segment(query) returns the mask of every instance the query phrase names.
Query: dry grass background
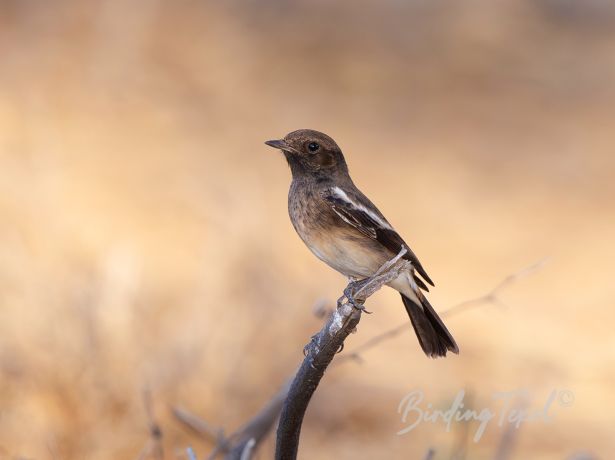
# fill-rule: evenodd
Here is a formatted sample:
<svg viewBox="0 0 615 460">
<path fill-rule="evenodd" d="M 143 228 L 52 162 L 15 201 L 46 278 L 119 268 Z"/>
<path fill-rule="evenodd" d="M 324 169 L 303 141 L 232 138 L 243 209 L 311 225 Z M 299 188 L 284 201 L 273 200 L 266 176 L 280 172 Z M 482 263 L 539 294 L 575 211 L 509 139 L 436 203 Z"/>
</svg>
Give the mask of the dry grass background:
<svg viewBox="0 0 615 460">
<path fill-rule="evenodd" d="M 551 260 L 543 270 L 508 289 L 501 298 L 509 308 L 485 307 L 447 320 L 462 350 L 461 356 L 434 362 L 423 357 L 412 331 L 365 354 L 365 363 L 332 368 L 312 403 L 304 428 L 301 457 L 313 459 L 417 458 L 434 446 L 437 459 L 449 458 L 461 433 L 428 424 L 401 438 L 397 403 L 410 389 L 421 388 L 433 404 L 445 406 L 461 387 L 473 392 L 475 405 L 492 407 L 491 393 L 527 387 L 537 408 L 552 388 L 573 390 L 574 406 L 557 410 L 551 424 L 528 424 L 519 430 L 512 459 L 561 459 L 583 450 L 604 459 L 613 457 L 615 337 L 612 332 L 615 264 L 615 7 L 603 1 L 337 2 L 279 1 L 68 1 L 2 0 L 0 10 L 0 458 L 135 459 L 149 436 L 141 392 L 149 386 L 163 434 L 166 458 L 177 458 L 190 445 L 202 458 L 212 447 L 181 427 L 169 414 L 169 405 L 182 405 L 230 431 L 258 409 L 300 362 L 302 346 L 321 323 L 309 310 L 318 298 L 335 299 L 346 282 L 311 256 L 293 232 L 285 210 L 290 173 L 282 157 L 261 142 L 305 126 L 332 134 L 345 150 L 355 180 L 409 241 L 436 282 L 431 302 L 441 309 L 489 289 L 503 276 L 546 256 Z M 376 314 L 364 318 L 347 349 L 407 319 L 396 293 L 382 291 L 369 302 Z M 468 459 L 491 458 L 503 431 L 492 425 L 479 444 L 468 446 Z M 270 458 L 273 441 L 267 442 L 259 458 Z"/>
</svg>

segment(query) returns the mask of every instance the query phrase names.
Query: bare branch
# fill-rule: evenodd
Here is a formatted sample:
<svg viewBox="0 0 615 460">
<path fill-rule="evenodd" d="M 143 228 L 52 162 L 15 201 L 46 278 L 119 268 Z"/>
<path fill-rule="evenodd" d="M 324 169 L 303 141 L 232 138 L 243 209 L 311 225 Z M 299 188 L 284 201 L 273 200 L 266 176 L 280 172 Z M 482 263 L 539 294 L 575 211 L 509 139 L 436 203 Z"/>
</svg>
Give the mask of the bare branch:
<svg viewBox="0 0 615 460">
<path fill-rule="evenodd" d="M 143 403 L 148 421 L 148 424 L 150 436 L 148 440 L 137 458 L 140 460 L 144 460 L 148 458 L 153 458 L 157 460 L 164 460 L 164 453 L 162 441 L 162 431 L 154 416 L 153 409 L 153 403 L 150 387 L 145 387 L 142 392 Z"/>
<path fill-rule="evenodd" d="M 344 291 L 344 295 L 338 301 L 338 306 L 320 332 L 313 337 L 311 343 L 304 349 L 306 356 L 291 385 L 281 414 L 278 426 L 275 459 L 280 460 L 296 459 L 302 423 L 310 400 L 326 370 L 336 354 L 343 345 L 344 341 L 349 334 L 354 331 L 360 320 L 361 314 L 365 300 L 387 283 L 398 277 L 403 272 L 409 269 L 409 262 L 401 258 L 407 250 L 403 249 L 397 256 L 385 264 L 371 277 L 361 281 L 350 283 Z"/>
<path fill-rule="evenodd" d="M 490 303 L 500 305 L 505 305 L 499 297 L 499 294 L 506 288 L 520 280 L 539 270 L 547 263 L 548 259 L 545 258 L 530 265 L 515 273 L 509 275 L 504 278 L 492 289 L 481 296 L 464 301 L 442 312 L 442 316 L 448 316 L 486 304 Z"/>
<path fill-rule="evenodd" d="M 470 441 L 470 431 L 471 423 L 466 421 L 465 423 L 462 423 L 456 428 L 457 434 L 456 438 L 453 442 L 452 451 L 449 460 L 466 460 Z M 465 395 L 464 400 L 464 407 L 474 407 L 474 392 L 471 388 Z"/>
<path fill-rule="evenodd" d="M 239 430 L 229 438 L 233 446 L 225 458 L 227 460 L 233 460 L 237 459 L 246 460 L 250 459 L 258 447 L 271 430 L 280 413 L 284 401 L 289 391 L 290 382 L 287 382 L 265 406 L 261 411 Z"/>
<path fill-rule="evenodd" d="M 303 383 L 313 385 L 311 392 L 304 399 L 307 404 L 326 368 L 345 339 L 357 324 L 360 310 L 350 307 L 346 293 L 351 294 L 352 288 L 356 291 L 353 296 L 356 302 L 362 299 L 359 308 L 366 299 L 381 287 L 399 274 L 404 268 L 403 264 L 386 274 L 382 272 L 394 264 L 402 257 L 399 255 L 388 263 L 371 278 L 355 284 L 351 283 L 345 290 L 345 294 L 338 302 L 338 309 L 331 314 L 327 323 L 306 348 L 307 355 L 294 380 L 299 377 L 305 366 L 309 367 L 309 375 L 318 379 Z M 209 457 L 209 460 L 225 454 L 225 460 L 250 460 L 263 440 L 269 433 L 279 415 L 293 381 L 289 380 L 255 416 L 230 436 L 225 437 L 222 429 L 216 429 L 195 415 L 183 409 L 175 407 L 172 411 L 176 419 L 188 427 L 201 437 L 215 443 L 216 447 Z M 546 261 L 542 260 L 504 278 L 492 289 L 482 296 L 455 305 L 441 312 L 441 316 L 452 316 L 466 311 L 473 307 L 477 307 L 491 303 L 502 304 L 498 297 L 501 291 L 544 266 Z M 403 332 L 408 331 L 408 324 L 404 323 L 381 334 L 374 336 L 358 347 L 351 353 L 339 357 L 333 364 L 337 364 L 351 360 L 361 361 L 361 353 L 397 336 Z M 293 422 L 300 432 L 302 418 Z M 430 449 L 426 454 L 426 458 L 433 458 L 434 450 Z M 326 345 L 326 356 L 330 358 L 328 362 L 323 364 Z M 335 346 L 343 331 L 344 335 L 339 345 Z M 348 315 L 353 319 L 350 324 L 344 315 Z M 325 310 L 322 303 L 318 307 L 317 311 Z M 324 341 L 332 332 L 333 338 Z M 336 329 L 341 322 L 342 329 Z M 336 325 L 331 330 L 334 320 Z M 279 458 L 294 458 L 292 457 L 275 457 Z"/>
<path fill-rule="evenodd" d="M 503 278 L 497 285 L 486 293 L 476 298 L 461 302 L 441 312 L 439 316 L 446 317 L 453 316 L 471 309 L 490 304 L 504 305 L 499 296 L 501 291 L 542 268 L 549 260 L 545 258 Z M 408 330 L 408 324 L 404 323 L 371 338 L 350 353 L 340 357 L 337 361 L 338 363 L 349 360 L 361 361 L 361 353 L 378 345 L 382 342 L 389 340 Z"/>
<path fill-rule="evenodd" d="M 263 440 L 270 432 L 279 415 L 290 384 L 289 380 L 255 416 L 227 438 L 221 429 L 216 430 L 207 423 L 195 415 L 183 409 L 176 407 L 172 408 L 173 415 L 181 422 L 203 438 L 214 442 L 216 446 L 208 458 L 213 459 L 223 454 L 226 460 L 250 460 Z"/>
<path fill-rule="evenodd" d="M 222 428 L 217 430 L 208 424 L 199 417 L 184 409 L 179 407 L 172 407 L 171 410 L 176 419 L 185 425 L 202 438 L 218 443 L 225 438 Z"/>
<path fill-rule="evenodd" d="M 519 432 L 518 428 L 513 424 L 509 424 L 505 427 L 497 446 L 492 460 L 507 460 L 511 459 L 515 447 L 518 441 Z M 526 410 L 529 403 L 528 399 L 520 398 L 513 404 L 513 410 L 519 411 Z"/>
</svg>

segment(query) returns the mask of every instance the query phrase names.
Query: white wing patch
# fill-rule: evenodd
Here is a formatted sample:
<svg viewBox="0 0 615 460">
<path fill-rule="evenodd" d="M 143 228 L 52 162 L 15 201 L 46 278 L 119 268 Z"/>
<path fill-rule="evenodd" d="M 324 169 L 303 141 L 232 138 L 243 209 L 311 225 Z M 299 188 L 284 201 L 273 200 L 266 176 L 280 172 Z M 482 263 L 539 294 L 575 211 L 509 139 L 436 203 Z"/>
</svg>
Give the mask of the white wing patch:
<svg viewBox="0 0 615 460">
<path fill-rule="evenodd" d="M 359 222 L 353 221 L 352 221 L 346 217 L 342 212 L 341 214 L 335 206 L 333 206 L 333 209 L 336 214 L 344 221 L 350 225 L 354 226 L 359 225 Z M 375 238 L 375 233 L 374 236 Z"/>
<path fill-rule="evenodd" d="M 344 190 L 337 186 L 332 188 L 333 194 L 340 199 L 345 201 L 353 207 L 365 213 L 372 219 L 384 228 L 393 230 L 391 226 L 379 216 L 371 210 L 362 205 L 355 202 L 346 194 Z M 353 224 L 341 215 L 339 216 L 348 223 Z"/>
</svg>

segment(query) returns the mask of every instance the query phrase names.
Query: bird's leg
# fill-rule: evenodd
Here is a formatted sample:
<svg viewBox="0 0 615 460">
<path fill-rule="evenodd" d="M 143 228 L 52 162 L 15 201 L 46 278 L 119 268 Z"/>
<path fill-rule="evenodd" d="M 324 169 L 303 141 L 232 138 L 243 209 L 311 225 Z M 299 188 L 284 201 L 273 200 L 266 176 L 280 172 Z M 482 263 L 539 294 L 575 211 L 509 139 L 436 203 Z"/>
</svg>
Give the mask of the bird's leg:
<svg viewBox="0 0 615 460">
<path fill-rule="evenodd" d="M 360 291 L 361 288 L 371 280 L 371 278 L 367 278 L 359 280 L 353 277 L 349 277 L 350 281 L 348 285 L 344 290 L 344 296 L 340 300 L 340 301 L 345 297 L 352 306 L 356 309 L 368 314 L 372 313 L 364 308 L 366 307 L 363 305 L 364 299 L 355 298 L 355 294 Z M 339 306 L 339 300 L 338 303 Z"/>
</svg>

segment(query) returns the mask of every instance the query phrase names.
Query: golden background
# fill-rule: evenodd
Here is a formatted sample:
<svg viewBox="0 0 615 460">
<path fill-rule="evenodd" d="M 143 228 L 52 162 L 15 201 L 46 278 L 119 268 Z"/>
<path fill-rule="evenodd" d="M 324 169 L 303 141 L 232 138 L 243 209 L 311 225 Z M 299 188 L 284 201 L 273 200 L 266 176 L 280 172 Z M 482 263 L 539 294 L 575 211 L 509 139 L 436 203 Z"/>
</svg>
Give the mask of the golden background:
<svg viewBox="0 0 615 460">
<path fill-rule="evenodd" d="M 1 1 L 0 10 L 0 458 L 137 459 L 150 434 L 142 393 L 151 390 L 154 416 L 162 428 L 165 459 L 184 458 L 189 445 L 203 459 L 213 447 L 173 419 L 169 407 L 182 406 L 231 433 L 261 407 L 300 363 L 304 344 L 322 325 L 311 309 L 319 299 L 337 299 L 346 281 L 311 255 L 292 230 L 285 207 L 290 174 L 282 156 L 262 143 L 298 128 L 314 128 L 332 135 L 344 150 L 354 179 L 412 246 L 436 284 L 429 298 L 439 311 L 492 289 L 502 278 L 546 257 L 545 266 L 499 293 L 501 303 L 485 305 L 446 320 L 461 349 L 461 355 L 434 361 L 424 357 L 408 322 L 408 332 L 365 352 L 362 364 L 352 362 L 330 369 L 310 406 L 303 429 L 300 458 L 317 459 L 421 458 L 430 447 L 444 460 L 467 445 L 467 459 L 492 459 L 506 429 L 491 424 L 479 444 L 467 440 L 459 423 L 448 433 L 442 424 L 423 424 L 404 437 L 396 405 L 410 391 L 419 387 L 434 406 L 446 408 L 460 388 L 472 393 L 473 406 L 495 408 L 492 393 L 524 388 L 531 394 L 530 407 L 541 407 L 551 390 L 571 390 L 575 397 L 571 407 L 554 406 L 552 423 L 526 423 L 515 433 L 510 459 L 564 459 L 585 451 L 605 460 L 614 454 L 615 300 L 615 7 L 608 2 L 538 1 L 262 1 Z M 408 320 L 397 293 L 385 289 L 367 302 L 371 311 L 345 345 L 347 352 L 370 338 Z M 272 457 L 272 436 L 262 446 L 259 459 Z"/>
</svg>

